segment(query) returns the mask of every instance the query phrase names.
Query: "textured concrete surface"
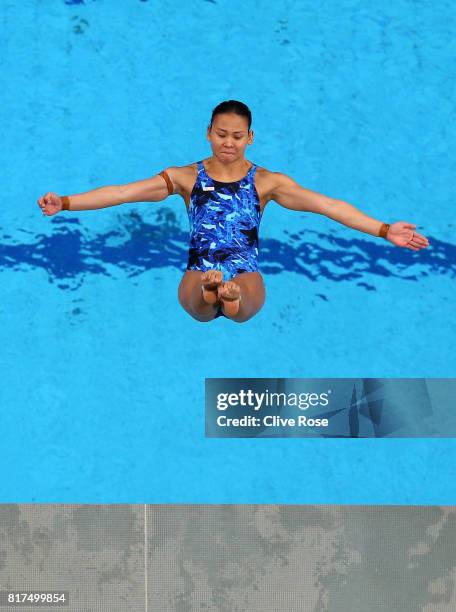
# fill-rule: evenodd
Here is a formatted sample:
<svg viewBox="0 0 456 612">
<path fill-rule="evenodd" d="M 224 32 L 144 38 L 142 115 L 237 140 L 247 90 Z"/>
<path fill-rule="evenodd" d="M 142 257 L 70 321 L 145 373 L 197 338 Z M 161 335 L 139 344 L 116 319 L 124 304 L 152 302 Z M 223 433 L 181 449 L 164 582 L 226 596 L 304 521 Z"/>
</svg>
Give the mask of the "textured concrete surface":
<svg viewBox="0 0 456 612">
<path fill-rule="evenodd" d="M 0 505 L 0 590 L 16 590 L 33 589 L 43 591 L 69 590 L 70 605 L 65 608 L 53 608 L 82 612 L 119 612 L 144 610 L 144 513 L 141 506 L 125 505 L 25 505 Z M 52 607 L 40 607 L 39 610 L 52 610 Z M 14 608 L 28 610 L 34 608 Z"/>
<path fill-rule="evenodd" d="M 70 611 L 159 612 L 358 612 L 452 612 L 456 604 L 456 507 L 418 506 L 160 505 L 11 505 L 0 505 L 0 589 L 70 590 Z"/>
<path fill-rule="evenodd" d="M 280 609 L 289 612 L 374 612 L 387 610 L 391 612 L 448 612 L 455 609 L 456 599 L 454 587 L 455 578 L 456 508 L 388 506 L 306 506 L 200 505 L 196 506 L 161 506 L 149 508 L 150 524 L 154 526 L 150 534 L 149 592 L 151 609 L 178 612 L 275 612 Z"/>
</svg>

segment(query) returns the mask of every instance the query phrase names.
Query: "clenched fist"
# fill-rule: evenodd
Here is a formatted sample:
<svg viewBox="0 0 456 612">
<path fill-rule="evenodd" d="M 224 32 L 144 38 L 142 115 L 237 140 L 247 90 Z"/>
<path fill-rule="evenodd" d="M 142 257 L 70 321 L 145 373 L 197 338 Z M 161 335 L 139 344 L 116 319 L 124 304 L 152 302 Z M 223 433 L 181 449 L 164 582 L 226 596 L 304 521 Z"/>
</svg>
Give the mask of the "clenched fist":
<svg viewBox="0 0 456 612">
<path fill-rule="evenodd" d="M 45 216 L 51 216 L 57 213 L 62 210 L 62 200 L 57 194 L 52 192 L 48 192 L 37 200 L 37 202 Z"/>
</svg>

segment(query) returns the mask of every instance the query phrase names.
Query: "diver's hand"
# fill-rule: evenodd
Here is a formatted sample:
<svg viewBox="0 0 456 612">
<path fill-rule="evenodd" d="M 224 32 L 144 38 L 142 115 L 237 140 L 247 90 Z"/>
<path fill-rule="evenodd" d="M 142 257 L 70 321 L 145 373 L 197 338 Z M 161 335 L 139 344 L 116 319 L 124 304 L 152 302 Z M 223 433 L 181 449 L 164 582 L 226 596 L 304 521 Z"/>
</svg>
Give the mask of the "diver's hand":
<svg viewBox="0 0 456 612">
<path fill-rule="evenodd" d="M 51 216 L 57 213 L 62 210 L 62 200 L 57 194 L 52 192 L 48 192 L 37 200 L 37 203 L 40 207 L 42 211 L 45 216 Z"/>
<path fill-rule="evenodd" d="M 391 225 L 387 233 L 386 238 L 396 246 L 407 248 L 411 250 L 418 251 L 429 246 L 429 242 L 426 237 L 414 231 L 417 226 L 410 223 L 402 221 L 399 221 Z"/>
</svg>

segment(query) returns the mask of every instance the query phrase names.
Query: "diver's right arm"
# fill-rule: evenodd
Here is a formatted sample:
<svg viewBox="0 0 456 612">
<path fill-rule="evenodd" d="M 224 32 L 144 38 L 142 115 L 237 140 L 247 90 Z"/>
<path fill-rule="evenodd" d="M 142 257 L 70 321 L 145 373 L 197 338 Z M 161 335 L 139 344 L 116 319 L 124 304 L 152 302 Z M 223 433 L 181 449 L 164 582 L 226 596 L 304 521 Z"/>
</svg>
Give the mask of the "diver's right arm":
<svg viewBox="0 0 456 612">
<path fill-rule="evenodd" d="M 163 176 L 157 174 L 151 178 L 120 185 L 105 186 L 81 193 L 67 196 L 60 196 L 53 192 L 49 192 L 39 198 L 37 202 L 45 215 L 50 216 L 59 212 L 63 209 L 73 211 L 93 210 L 126 203 L 153 201 L 162 201 L 173 192 L 173 168 L 167 168 L 166 172 L 170 181 L 169 185 Z"/>
</svg>

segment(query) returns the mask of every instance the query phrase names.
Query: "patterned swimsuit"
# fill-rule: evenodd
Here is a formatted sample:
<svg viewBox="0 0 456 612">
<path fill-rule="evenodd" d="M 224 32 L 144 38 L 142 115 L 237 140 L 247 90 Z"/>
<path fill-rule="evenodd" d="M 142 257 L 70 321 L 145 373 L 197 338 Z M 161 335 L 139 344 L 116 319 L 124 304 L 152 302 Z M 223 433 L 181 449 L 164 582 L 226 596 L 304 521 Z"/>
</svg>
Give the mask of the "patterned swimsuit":
<svg viewBox="0 0 456 612">
<path fill-rule="evenodd" d="M 202 161 L 197 161 L 198 175 L 191 194 L 188 212 L 190 227 L 190 240 L 187 270 L 221 270 L 225 281 L 244 272 L 258 271 L 258 230 L 262 214 L 258 194 L 254 184 L 256 165 L 253 163 L 248 173 L 241 180 L 232 182 L 220 182 L 208 176 Z"/>
</svg>

